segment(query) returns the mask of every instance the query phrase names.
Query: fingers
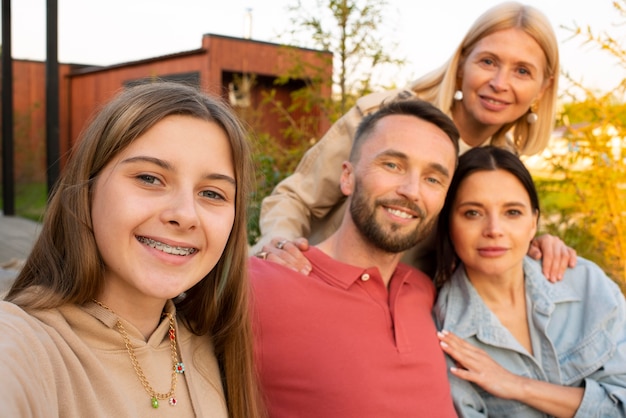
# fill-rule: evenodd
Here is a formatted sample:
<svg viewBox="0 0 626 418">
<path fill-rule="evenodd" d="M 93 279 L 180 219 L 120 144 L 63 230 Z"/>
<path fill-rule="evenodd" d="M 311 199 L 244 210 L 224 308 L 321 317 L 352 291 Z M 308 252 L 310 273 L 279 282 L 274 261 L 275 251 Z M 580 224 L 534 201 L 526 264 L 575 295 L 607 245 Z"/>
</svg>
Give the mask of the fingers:
<svg viewBox="0 0 626 418">
<path fill-rule="evenodd" d="M 567 248 L 569 255 L 569 260 L 568 267 L 573 268 L 576 266 L 577 262 L 577 255 L 576 250 L 570 247 L 567 247 Z"/>
<path fill-rule="evenodd" d="M 534 239 L 530 247 L 528 255 L 536 259 L 542 258 L 542 272 L 550 282 L 554 282 L 562 280 L 564 274 L 568 267 L 572 267 L 576 265 L 576 251 L 568 246 L 559 238 L 551 235 L 546 234 Z"/>
<path fill-rule="evenodd" d="M 483 374 L 488 368 L 487 366 L 493 363 L 490 356 L 483 350 L 462 339 L 450 332 L 444 330 L 437 333 L 443 351 L 455 360 L 458 369 L 463 369 L 479 375 Z"/>
<path fill-rule="evenodd" d="M 541 251 L 538 245 L 536 240 L 533 240 L 530 246 L 528 251 L 528 255 L 535 260 L 540 260 L 542 256 Z"/>
<path fill-rule="evenodd" d="M 554 282 L 559 281 L 560 268 L 559 259 L 557 251 L 554 246 L 554 241 L 550 242 L 546 239 L 541 249 L 542 257 L 542 271 L 549 281 Z"/>
<path fill-rule="evenodd" d="M 557 272 L 556 276 L 553 276 L 554 271 L 558 271 L 559 267 L 553 266 L 555 260 L 554 251 L 554 237 L 549 235 L 543 235 L 534 239 L 533 244 L 539 253 L 539 257 L 542 261 L 542 270 L 544 275 L 550 282 L 554 282 L 558 281 L 558 272 Z"/>
<path fill-rule="evenodd" d="M 293 241 L 281 238 L 274 238 L 270 243 L 263 246 L 262 251 L 256 254 L 257 257 L 280 264 L 306 275 L 310 273 L 312 267 L 309 261 L 301 252 L 309 249 L 308 241 L 304 238 L 299 238 Z"/>
<path fill-rule="evenodd" d="M 266 260 L 269 253 L 265 251 L 262 251 L 257 253 L 256 252 L 255 256 L 263 260 Z"/>
<path fill-rule="evenodd" d="M 441 331 L 436 334 L 440 340 L 440 345 L 445 348 L 446 352 L 450 351 L 451 353 L 470 354 L 474 351 L 479 350 L 475 347 L 452 333 L 446 330 Z M 454 358 L 459 361 L 453 354 L 449 354 Z"/>
<path fill-rule="evenodd" d="M 476 376 L 474 372 L 478 367 L 479 362 L 476 357 L 476 353 L 472 351 L 472 346 L 455 336 L 455 335 L 445 330 L 437 333 L 443 351 L 453 359 L 456 367 L 450 367 L 450 372 L 463 380 L 474 381 L 476 380 Z"/>
<path fill-rule="evenodd" d="M 491 358 L 487 352 L 477 347 L 449 332 L 445 330 L 437 333 L 442 348 L 456 363 L 456 367 L 451 367 L 450 372 L 454 375 L 462 379 L 475 383 L 480 386 L 485 390 L 499 397 L 507 397 L 516 389 L 514 384 L 515 376 L 502 367 Z"/>
<path fill-rule="evenodd" d="M 300 251 L 307 251 L 309 248 L 309 243 L 307 239 L 302 237 L 292 240 L 292 242 Z"/>
<path fill-rule="evenodd" d="M 551 277 L 555 278 L 558 281 L 562 280 L 564 274 L 568 267 L 570 260 L 570 253 L 566 244 L 559 239 L 559 248 L 555 249 L 555 259 L 552 264 Z"/>
</svg>

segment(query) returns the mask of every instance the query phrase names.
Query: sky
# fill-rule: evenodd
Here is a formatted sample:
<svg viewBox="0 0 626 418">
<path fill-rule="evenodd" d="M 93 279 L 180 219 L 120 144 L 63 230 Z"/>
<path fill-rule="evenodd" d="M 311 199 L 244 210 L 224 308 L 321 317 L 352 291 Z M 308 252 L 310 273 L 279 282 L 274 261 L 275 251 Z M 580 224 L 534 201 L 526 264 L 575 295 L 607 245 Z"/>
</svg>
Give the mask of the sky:
<svg viewBox="0 0 626 418">
<path fill-rule="evenodd" d="M 59 25 L 58 58 L 60 62 L 99 65 L 110 65 L 200 48 L 202 35 L 207 33 L 238 37 L 250 35 L 253 40 L 278 42 L 278 36 L 290 26 L 287 9 L 290 0 L 58 0 Z M 449 58 L 471 24 L 481 13 L 502 0 L 387 0 L 382 38 L 398 45 L 391 53 L 395 57 L 407 59 L 407 66 L 385 76 L 400 86 L 439 66 Z M 551 22 L 559 41 L 562 69 L 587 87 L 601 91 L 611 91 L 626 75 L 615 59 L 595 46 L 582 45 L 583 38 L 570 39 L 572 33 L 563 27 L 590 26 L 595 33 L 605 31 L 619 39 L 624 39 L 625 27 L 616 25 L 626 21 L 613 7 L 612 0 L 578 1 L 548 0 L 526 0 L 522 3 L 533 5 L 543 11 Z M 46 52 L 46 0 L 12 0 L 12 57 L 18 59 L 45 60 Z M 307 9 L 315 10 L 316 0 L 301 0 Z"/>
</svg>

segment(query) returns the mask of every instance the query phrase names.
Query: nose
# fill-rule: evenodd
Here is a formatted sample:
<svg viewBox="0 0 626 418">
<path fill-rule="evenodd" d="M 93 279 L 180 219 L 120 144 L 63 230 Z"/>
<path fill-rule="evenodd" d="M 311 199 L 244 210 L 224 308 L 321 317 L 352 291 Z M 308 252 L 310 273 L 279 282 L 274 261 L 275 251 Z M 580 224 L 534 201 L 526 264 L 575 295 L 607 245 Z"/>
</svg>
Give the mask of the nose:
<svg viewBox="0 0 626 418">
<path fill-rule="evenodd" d="M 488 215 L 485 219 L 485 226 L 483 234 L 488 237 L 494 237 L 501 236 L 503 232 L 501 223 L 498 216 L 494 216 Z"/>
<path fill-rule="evenodd" d="M 397 189 L 397 193 L 402 196 L 411 201 L 418 201 L 420 196 L 420 188 L 419 175 L 417 174 L 407 173 L 407 175 L 403 176 L 402 181 L 398 185 Z"/>
<path fill-rule="evenodd" d="M 179 191 L 170 195 L 166 204 L 166 208 L 162 211 L 162 221 L 178 228 L 186 230 L 195 228 L 198 224 L 199 220 L 197 209 L 195 195 L 191 192 Z"/>
<path fill-rule="evenodd" d="M 493 75 L 488 85 L 496 92 L 505 91 L 508 86 L 508 77 L 506 73 L 503 69 L 498 69 Z"/>
</svg>

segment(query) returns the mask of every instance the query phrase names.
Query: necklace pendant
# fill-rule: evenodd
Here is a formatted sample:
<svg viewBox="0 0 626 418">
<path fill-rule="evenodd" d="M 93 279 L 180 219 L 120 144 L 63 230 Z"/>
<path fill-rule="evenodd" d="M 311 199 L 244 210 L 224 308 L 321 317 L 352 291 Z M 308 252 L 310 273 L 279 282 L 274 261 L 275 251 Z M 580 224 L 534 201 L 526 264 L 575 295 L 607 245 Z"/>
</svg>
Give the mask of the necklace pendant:
<svg viewBox="0 0 626 418">
<path fill-rule="evenodd" d="M 169 400 L 169 404 L 172 406 L 176 406 L 177 404 L 177 399 L 174 397 L 170 397 Z"/>
<path fill-rule="evenodd" d="M 184 373 L 185 369 L 184 363 L 183 362 L 179 362 L 175 364 L 175 371 L 180 374 Z"/>
<path fill-rule="evenodd" d="M 159 403 L 157 397 L 152 396 L 154 397 L 151 398 L 151 404 L 154 409 L 157 409 L 159 407 Z"/>
</svg>

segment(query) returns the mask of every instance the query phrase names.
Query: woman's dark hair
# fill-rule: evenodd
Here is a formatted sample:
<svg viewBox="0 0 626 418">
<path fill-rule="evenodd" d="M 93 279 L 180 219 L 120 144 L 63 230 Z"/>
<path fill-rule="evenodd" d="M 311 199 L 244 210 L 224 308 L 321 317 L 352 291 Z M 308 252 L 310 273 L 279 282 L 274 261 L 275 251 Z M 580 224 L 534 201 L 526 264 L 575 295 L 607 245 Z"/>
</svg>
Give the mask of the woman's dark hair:
<svg viewBox="0 0 626 418">
<path fill-rule="evenodd" d="M 435 282 L 438 287 L 450 278 L 460 260 L 457 255 L 450 237 L 450 216 L 459 189 L 464 180 L 474 173 L 482 171 L 490 171 L 503 170 L 508 172 L 518 179 L 528 194 L 532 208 L 536 211 L 538 221 L 540 212 L 538 195 L 531 175 L 523 163 L 515 154 L 502 148 L 490 146 L 472 148 L 461 156 L 456 170 L 447 193 L 444 205 L 438 218 L 436 239 L 437 259 L 437 271 L 435 277 Z M 495 189 L 493 193 L 499 193 Z"/>
</svg>

